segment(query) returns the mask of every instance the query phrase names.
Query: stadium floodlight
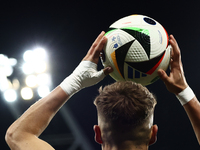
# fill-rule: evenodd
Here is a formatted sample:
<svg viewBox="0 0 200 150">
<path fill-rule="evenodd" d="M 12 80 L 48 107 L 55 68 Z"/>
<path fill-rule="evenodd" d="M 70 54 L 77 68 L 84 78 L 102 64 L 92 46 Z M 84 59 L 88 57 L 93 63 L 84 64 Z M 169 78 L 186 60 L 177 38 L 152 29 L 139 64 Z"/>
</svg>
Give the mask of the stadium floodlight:
<svg viewBox="0 0 200 150">
<path fill-rule="evenodd" d="M 33 50 L 35 57 L 36 60 L 38 61 L 42 61 L 47 60 L 47 54 L 45 50 L 46 49 L 41 48 L 37 48 Z"/>
<path fill-rule="evenodd" d="M 38 94 L 40 97 L 44 97 L 48 95 L 50 93 L 50 89 L 49 86 L 43 85 L 41 87 L 40 85 L 37 89 Z"/>
<path fill-rule="evenodd" d="M 24 52 L 23 57 L 24 61 L 27 62 L 32 62 L 30 61 L 34 60 L 34 56 L 33 58 L 34 55 L 32 50 L 28 50 Z"/>
<path fill-rule="evenodd" d="M 2 92 L 8 89 L 9 87 L 9 83 L 7 78 L 3 73 L 2 71 L 1 73 L 1 67 L 0 69 L 0 91 L 2 91 Z"/>
<path fill-rule="evenodd" d="M 40 85 L 45 85 L 50 86 L 51 85 L 51 81 L 50 76 L 48 73 L 41 73 L 43 74 L 38 74 L 37 77 L 37 84 Z"/>
<path fill-rule="evenodd" d="M 21 89 L 21 97 L 25 100 L 29 100 L 33 98 L 33 93 L 32 89 L 28 87 L 25 87 Z"/>
<path fill-rule="evenodd" d="M 26 85 L 29 87 L 35 87 L 37 84 L 37 77 L 34 75 L 28 75 L 25 80 Z"/>
<path fill-rule="evenodd" d="M 44 61 L 37 61 L 39 62 L 35 62 L 34 67 L 36 73 L 42 73 L 46 71 L 47 67 L 47 63 Z"/>
<path fill-rule="evenodd" d="M 22 69 L 24 73 L 25 74 L 29 74 L 34 73 L 34 69 L 32 64 L 30 63 L 24 63 L 22 67 Z"/>
<path fill-rule="evenodd" d="M 15 66 L 17 64 L 17 60 L 14 58 L 9 58 L 9 62 L 10 66 Z"/>
<path fill-rule="evenodd" d="M 8 58 L 6 55 L 0 54 L 0 60 L 1 74 L 2 72 L 7 76 L 11 76 L 13 72 L 13 65 L 14 67 L 17 63 L 17 60 L 13 58 Z"/>
<path fill-rule="evenodd" d="M 17 98 L 17 94 L 15 90 L 13 89 L 9 89 L 3 92 L 4 99 L 8 102 L 12 102 L 16 101 Z"/>
<path fill-rule="evenodd" d="M 7 77 L 11 76 L 13 72 L 13 65 L 14 67 L 17 63 L 17 60 L 13 58 L 9 58 L 5 55 L 4 54 L 0 54 L 0 91 L 4 92 L 5 91 L 9 89 L 9 88 L 13 88 L 12 87 L 10 80 Z"/>
<path fill-rule="evenodd" d="M 26 87 L 27 86 L 29 86 L 25 89 L 22 89 L 21 91 L 21 95 L 23 99 L 29 99 L 33 98 L 31 96 L 27 96 L 29 92 L 33 97 L 33 92 L 36 88 L 37 89 L 38 95 L 41 97 L 43 97 L 50 93 L 50 89 L 51 83 L 50 76 L 48 73 L 48 58 L 45 49 L 41 48 L 36 48 L 34 49 L 25 51 L 23 55 L 24 63 L 22 67 L 23 72 L 27 75 L 28 75 L 25 80 Z M 32 95 L 30 91 L 30 90 L 32 90 Z M 29 87 L 30 89 L 27 88 Z"/>
<path fill-rule="evenodd" d="M 20 87 L 20 83 L 18 79 L 14 78 L 12 81 L 12 88 L 16 90 L 18 90 Z"/>
<path fill-rule="evenodd" d="M 38 73 L 42 73 L 46 71 L 47 67 L 47 56 L 46 51 L 42 48 L 38 48 L 34 50 L 29 50 L 25 51 L 23 55 L 23 60 L 24 58 L 25 63 L 22 68 L 24 73 L 27 74 Z"/>
</svg>

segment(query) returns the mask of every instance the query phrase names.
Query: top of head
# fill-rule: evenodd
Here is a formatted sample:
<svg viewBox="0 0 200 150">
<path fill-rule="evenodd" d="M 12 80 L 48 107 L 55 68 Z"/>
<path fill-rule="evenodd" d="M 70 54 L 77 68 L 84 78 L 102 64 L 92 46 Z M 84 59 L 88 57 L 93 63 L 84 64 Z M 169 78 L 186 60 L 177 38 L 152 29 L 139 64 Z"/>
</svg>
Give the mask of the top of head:
<svg viewBox="0 0 200 150">
<path fill-rule="evenodd" d="M 166 70 L 169 64 L 170 49 L 168 45 L 168 35 L 166 31 L 160 23 L 149 17 L 141 15 L 131 15 L 133 16 L 128 16 L 120 19 L 112 24 L 105 35 L 108 39 L 107 43 L 104 49 L 105 54 L 105 58 L 103 61 L 103 66 L 112 66 L 114 70 L 110 75 L 116 80 L 131 80 L 142 84 L 147 85 L 154 82 L 158 78 L 157 71 L 160 68 Z"/>
</svg>

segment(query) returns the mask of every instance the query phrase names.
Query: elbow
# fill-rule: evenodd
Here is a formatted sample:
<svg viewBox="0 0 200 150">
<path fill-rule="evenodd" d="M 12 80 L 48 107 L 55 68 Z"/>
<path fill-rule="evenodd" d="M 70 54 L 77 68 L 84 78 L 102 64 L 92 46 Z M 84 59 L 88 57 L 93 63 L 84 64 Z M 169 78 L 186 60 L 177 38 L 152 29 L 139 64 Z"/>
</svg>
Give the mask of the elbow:
<svg viewBox="0 0 200 150">
<path fill-rule="evenodd" d="M 13 132 L 9 130 L 11 129 L 8 129 L 5 136 L 5 140 L 8 145 L 11 146 L 14 142 L 15 141 L 13 137 Z"/>
<path fill-rule="evenodd" d="M 17 139 L 15 132 L 13 131 L 9 128 L 6 133 L 5 136 L 5 140 L 9 147 L 12 148 L 16 147 L 18 137 Z"/>
<path fill-rule="evenodd" d="M 12 132 L 8 131 L 10 130 L 8 129 L 5 136 L 5 140 L 8 145 L 10 145 L 10 144 L 12 140 L 12 134 L 13 136 Z"/>
</svg>

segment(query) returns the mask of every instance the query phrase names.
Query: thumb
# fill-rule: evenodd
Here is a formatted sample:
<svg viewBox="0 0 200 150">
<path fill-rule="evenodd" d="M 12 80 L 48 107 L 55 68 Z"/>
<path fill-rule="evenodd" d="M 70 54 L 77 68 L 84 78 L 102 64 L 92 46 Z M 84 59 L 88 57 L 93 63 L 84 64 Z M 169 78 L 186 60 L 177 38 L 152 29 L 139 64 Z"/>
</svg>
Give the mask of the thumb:
<svg viewBox="0 0 200 150">
<path fill-rule="evenodd" d="M 113 68 L 111 67 L 107 67 L 103 69 L 104 74 L 107 75 L 112 72 L 113 72 Z"/>
<path fill-rule="evenodd" d="M 168 77 L 169 78 L 165 71 L 161 69 L 159 69 L 158 72 L 158 74 L 161 80 L 164 82 L 168 81 Z"/>
</svg>

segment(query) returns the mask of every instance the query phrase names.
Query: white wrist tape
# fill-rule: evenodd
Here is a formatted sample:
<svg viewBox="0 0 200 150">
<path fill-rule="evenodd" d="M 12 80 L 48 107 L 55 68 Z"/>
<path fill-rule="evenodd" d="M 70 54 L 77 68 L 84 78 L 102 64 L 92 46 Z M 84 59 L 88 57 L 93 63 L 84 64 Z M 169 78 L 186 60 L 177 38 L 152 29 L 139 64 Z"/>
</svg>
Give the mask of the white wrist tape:
<svg viewBox="0 0 200 150">
<path fill-rule="evenodd" d="M 182 105 L 186 104 L 187 103 L 195 97 L 195 95 L 191 88 L 188 86 L 187 88 L 182 91 L 177 95 L 176 96 L 179 100 Z"/>
<path fill-rule="evenodd" d="M 70 96 L 71 96 L 80 90 L 85 87 L 88 87 L 97 83 L 102 80 L 105 76 L 103 70 L 99 71 L 97 71 L 97 64 L 94 63 L 90 61 L 81 61 L 81 62 L 73 72 L 73 73 L 66 78 L 64 80 L 60 85 L 61 88 Z"/>
</svg>

